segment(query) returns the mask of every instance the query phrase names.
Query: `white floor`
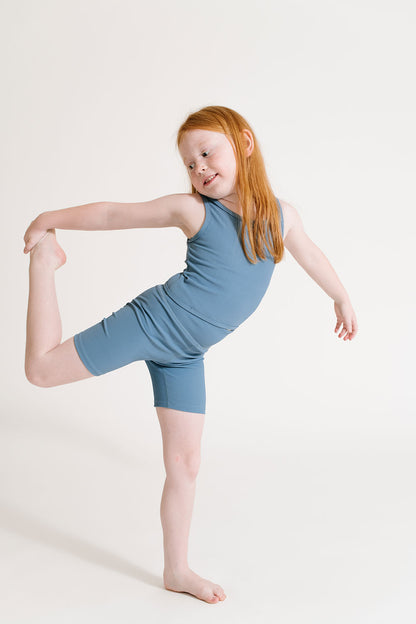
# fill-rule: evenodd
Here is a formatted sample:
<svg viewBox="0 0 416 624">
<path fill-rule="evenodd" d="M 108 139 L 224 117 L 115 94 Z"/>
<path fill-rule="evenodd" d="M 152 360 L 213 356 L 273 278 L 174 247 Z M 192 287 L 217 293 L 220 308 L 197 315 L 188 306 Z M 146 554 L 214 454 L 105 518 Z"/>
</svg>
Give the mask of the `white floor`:
<svg viewBox="0 0 416 624">
<path fill-rule="evenodd" d="M 151 444 L 147 453 L 136 457 L 129 448 L 98 433 L 68 429 L 57 423 L 36 435 L 36 425 L 28 418 L 3 420 L 1 434 L 0 567 L 0 624 L 92 624 L 154 622 L 254 622 L 280 621 L 285 624 L 355 624 L 414 623 L 416 619 L 415 454 L 384 443 L 384 448 L 366 448 L 362 441 L 344 440 L 343 446 L 326 440 L 326 447 L 313 451 L 245 450 L 229 448 L 212 440 L 204 454 L 198 481 L 189 552 L 190 565 L 197 573 L 222 585 L 228 597 L 223 603 L 211 605 L 186 594 L 165 591 L 162 584 L 163 554 L 159 507 L 165 472 L 158 449 Z"/>
</svg>

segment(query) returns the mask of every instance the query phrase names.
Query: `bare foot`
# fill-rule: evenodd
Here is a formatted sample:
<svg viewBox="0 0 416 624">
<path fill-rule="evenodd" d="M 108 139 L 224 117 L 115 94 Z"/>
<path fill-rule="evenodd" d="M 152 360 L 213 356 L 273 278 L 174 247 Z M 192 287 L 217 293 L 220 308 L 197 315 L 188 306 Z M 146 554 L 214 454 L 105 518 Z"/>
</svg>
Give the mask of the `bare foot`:
<svg viewBox="0 0 416 624">
<path fill-rule="evenodd" d="M 56 240 L 55 229 L 48 229 L 46 233 L 30 251 L 30 256 L 31 262 L 35 257 L 37 261 L 40 260 L 52 265 L 55 270 L 61 267 L 65 263 L 67 258 L 65 253 Z"/>
<path fill-rule="evenodd" d="M 164 572 L 163 576 L 165 588 L 172 591 L 189 593 L 209 603 L 216 603 L 224 600 L 226 596 L 221 586 L 213 583 L 208 580 L 201 577 L 189 569 L 179 573 Z"/>
</svg>

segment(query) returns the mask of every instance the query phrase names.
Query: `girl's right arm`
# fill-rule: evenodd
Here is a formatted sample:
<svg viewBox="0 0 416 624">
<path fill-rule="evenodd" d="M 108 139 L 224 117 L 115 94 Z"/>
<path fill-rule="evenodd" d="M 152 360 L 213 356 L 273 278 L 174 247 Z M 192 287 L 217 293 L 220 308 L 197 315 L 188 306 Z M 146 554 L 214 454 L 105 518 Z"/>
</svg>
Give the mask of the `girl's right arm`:
<svg viewBox="0 0 416 624">
<path fill-rule="evenodd" d="M 112 230 L 136 228 L 183 227 L 185 211 L 190 203 L 189 194 L 180 193 L 164 196 L 147 202 L 135 203 L 99 202 L 53 211 L 49 211 L 42 213 L 31 223 L 24 236 L 25 245 L 24 253 L 28 253 L 44 235 L 48 229 L 95 230 Z"/>
<path fill-rule="evenodd" d="M 27 229 L 24 236 L 25 246 L 24 253 L 28 253 L 45 234 L 47 230 L 55 228 L 77 230 L 102 230 L 107 229 L 108 213 L 110 204 L 107 202 L 95 202 L 89 204 L 77 206 L 59 210 L 43 212 L 35 218 Z"/>
</svg>

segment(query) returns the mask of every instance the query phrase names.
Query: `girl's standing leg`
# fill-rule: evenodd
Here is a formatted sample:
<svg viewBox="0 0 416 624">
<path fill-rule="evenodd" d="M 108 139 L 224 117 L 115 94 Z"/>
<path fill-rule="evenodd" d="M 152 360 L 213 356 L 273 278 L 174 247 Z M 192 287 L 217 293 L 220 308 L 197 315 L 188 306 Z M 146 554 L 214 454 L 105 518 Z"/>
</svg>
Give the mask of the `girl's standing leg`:
<svg viewBox="0 0 416 624">
<path fill-rule="evenodd" d="M 56 240 L 55 230 L 48 230 L 47 235 L 30 251 L 29 280 L 29 293 L 27 313 L 25 362 L 25 373 L 29 381 L 35 385 L 46 387 L 68 383 L 93 376 L 84 365 L 77 352 L 71 337 L 61 344 L 62 334 L 62 328 L 55 287 L 55 271 L 67 261 L 65 253 Z"/>
<path fill-rule="evenodd" d="M 163 456 L 166 473 L 166 478 L 161 501 L 161 518 L 164 541 L 164 582 L 166 589 L 190 593 L 207 602 L 214 603 L 224 600 L 226 596 L 221 586 L 199 576 L 188 567 L 188 541 L 196 487 L 196 479 L 200 463 L 200 452 L 202 431 L 204 422 L 204 414 L 187 412 L 161 407 L 156 407 L 162 433 L 163 447 Z"/>
</svg>

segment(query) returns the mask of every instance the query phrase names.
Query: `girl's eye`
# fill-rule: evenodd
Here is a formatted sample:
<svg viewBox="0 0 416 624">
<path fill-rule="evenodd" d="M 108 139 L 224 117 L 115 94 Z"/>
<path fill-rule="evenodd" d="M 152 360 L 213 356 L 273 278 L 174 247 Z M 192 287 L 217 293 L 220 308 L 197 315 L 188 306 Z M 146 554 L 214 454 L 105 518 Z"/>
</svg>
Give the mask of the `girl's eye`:
<svg viewBox="0 0 416 624">
<path fill-rule="evenodd" d="M 208 151 L 204 150 L 206 151 L 202 152 L 202 155 L 207 154 L 208 154 Z M 192 169 L 193 165 L 189 165 L 189 168 Z"/>
</svg>

